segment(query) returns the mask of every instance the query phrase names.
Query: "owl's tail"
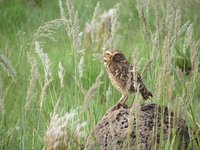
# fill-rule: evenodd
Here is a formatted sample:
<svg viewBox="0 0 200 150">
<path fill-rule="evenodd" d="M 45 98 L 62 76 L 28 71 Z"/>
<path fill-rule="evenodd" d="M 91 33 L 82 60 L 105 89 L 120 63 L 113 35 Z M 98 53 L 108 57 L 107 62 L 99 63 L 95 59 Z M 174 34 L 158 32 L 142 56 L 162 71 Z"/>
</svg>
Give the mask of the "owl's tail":
<svg viewBox="0 0 200 150">
<path fill-rule="evenodd" d="M 147 100 L 148 98 L 153 97 L 152 93 L 148 91 L 144 84 L 143 83 L 139 85 L 139 91 L 141 94 L 143 98 L 143 99 Z"/>
</svg>

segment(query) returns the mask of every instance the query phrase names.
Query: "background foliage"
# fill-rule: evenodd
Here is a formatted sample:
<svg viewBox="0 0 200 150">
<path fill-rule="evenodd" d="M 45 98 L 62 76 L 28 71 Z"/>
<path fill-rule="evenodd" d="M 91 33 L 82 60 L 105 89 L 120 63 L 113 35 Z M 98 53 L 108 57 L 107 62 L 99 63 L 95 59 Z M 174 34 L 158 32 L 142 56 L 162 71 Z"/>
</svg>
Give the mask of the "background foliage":
<svg viewBox="0 0 200 150">
<path fill-rule="evenodd" d="M 45 141 L 48 142 L 47 135 L 51 124 L 62 124 L 62 120 L 67 120 L 73 123 L 63 125 L 63 127 L 69 126 L 69 132 L 74 138 L 68 146 L 68 148 L 80 147 L 83 140 L 81 135 L 75 136 L 79 128 L 86 132 L 85 138 L 87 138 L 90 130 L 99 121 L 106 110 L 115 104 L 121 95 L 110 85 L 107 75 L 102 73 L 104 69 L 101 59 L 105 29 L 97 26 L 98 31 L 95 31 L 95 38 L 103 39 L 102 41 L 92 42 L 87 31 L 87 23 L 89 24 L 94 17 L 93 13 L 97 7 L 98 0 L 86 0 L 84 1 L 74 0 L 72 4 L 68 2 L 75 14 L 70 16 L 69 8 L 65 5 L 65 1 L 62 1 L 65 15 L 61 12 L 62 7 L 59 6 L 59 2 L 54 0 L 0 0 L 0 61 L 1 65 L 0 76 L 0 113 L 1 117 L 0 144 L 1 149 L 43 149 Z M 164 59 L 166 52 L 162 47 L 167 34 L 164 29 L 160 33 L 160 46 L 154 54 L 152 50 L 155 46 L 152 39 L 158 30 L 155 23 L 158 11 L 157 0 L 150 1 L 149 6 L 139 8 L 138 1 L 127 0 L 125 1 L 113 1 L 101 0 L 96 22 L 101 23 L 102 15 L 112 8 L 118 10 L 116 17 L 119 26 L 117 26 L 114 40 L 118 40 L 116 46 L 111 45 L 124 52 L 130 62 L 136 61 L 146 84 L 154 94 L 154 98 L 148 101 L 147 104 L 153 102 L 159 104 L 169 106 L 175 111 L 178 107 L 190 128 L 190 134 L 197 148 L 199 140 L 200 120 L 198 116 L 200 112 L 200 106 L 199 102 L 200 94 L 200 86 L 198 66 L 199 66 L 199 46 L 198 41 L 200 37 L 200 27 L 199 8 L 200 2 L 197 0 L 177 0 L 177 5 L 175 9 L 180 8 L 181 20 L 181 26 L 185 24 L 189 19 L 192 24 L 190 32 L 189 24 L 174 46 L 173 51 L 171 56 L 172 64 L 168 64 Z M 160 1 L 160 26 L 164 26 L 168 13 L 170 1 Z M 196 46 L 190 47 L 185 45 L 190 34 L 192 34 L 191 40 L 188 40 L 190 44 Z M 143 17 L 138 11 L 149 8 Z M 145 34 L 144 18 L 149 22 Z M 82 38 L 80 42 L 79 52 L 76 51 L 79 45 L 77 41 L 80 35 Z M 129 104 L 134 102 L 134 94 L 129 100 Z M 72 22 L 76 22 L 68 29 L 70 18 Z M 59 117 L 69 111 L 69 116 Z M 79 12 L 76 19 L 75 11 Z M 50 115 L 53 111 L 55 115 Z M 50 71 L 48 67 L 50 63 Z"/>
</svg>

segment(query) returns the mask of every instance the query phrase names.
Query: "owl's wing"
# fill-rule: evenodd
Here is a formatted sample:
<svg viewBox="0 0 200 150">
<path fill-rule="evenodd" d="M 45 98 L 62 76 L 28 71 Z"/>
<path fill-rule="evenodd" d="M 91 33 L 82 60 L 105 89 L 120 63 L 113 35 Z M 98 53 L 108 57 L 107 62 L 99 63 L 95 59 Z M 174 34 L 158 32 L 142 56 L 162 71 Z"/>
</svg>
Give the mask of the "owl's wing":
<svg viewBox="0 0 200 150">
<path fill-rule="evenodd" d="M 142 80 L 141 76 L 140 75 L 137 71 L 133 69 L 133 66 L 131 66 L 132 70 L 131 68 L 132 71 L 131 72 L 132 78 L 132 82 L 130 83 L 132 83 L 130 87 L 130 90 L 133 91 L 138 91 L 135 89 L 140 88 L 138 89 L 141 94 L 143 98 L 143 99 L 147 99 L 151 97 L 153 97 L 152 93 L 148 91 Z"/>
<path fill-rule="evenodd" d="M 125 64 L 121 66 L 123 67 L 122 68 L 123 72 L 127 75 L 123 77 L 127 78 L 125 79 L 128 80 L 129 79 L 133 82 L 142 82 L 142 79 L 140 75 L 136 69 L 134 69 L 133 65 L 127 64 L 129 65 Z"/>
</svg>

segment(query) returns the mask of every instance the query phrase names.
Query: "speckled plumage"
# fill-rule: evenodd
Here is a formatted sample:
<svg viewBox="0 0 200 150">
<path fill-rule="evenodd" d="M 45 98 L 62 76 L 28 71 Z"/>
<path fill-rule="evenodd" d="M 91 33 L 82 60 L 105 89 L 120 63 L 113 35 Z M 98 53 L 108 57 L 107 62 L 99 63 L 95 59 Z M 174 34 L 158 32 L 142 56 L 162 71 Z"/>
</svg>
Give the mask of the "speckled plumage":
<svg viewBox="0 0 200 150">
<path fill-rule="evenodd" d="M 120 102 L 124 101 L 125 102 L 129 95 L 132 93 L 136 92 L 138 88 L 138 91 L 142 96 L 145 100 L 153 96 L 151 92 L 149 92 L 143 83 L 141 77 L 138 72 L 134 72 L 133 66 L 130 64 L 128 62 L 124 55 L 120 52 L 115 50 L 109 50 L 104 53 L 104 64 L 106 68 L 107 72 L 113 86 L 119 91 L 120 91 L 123 96 L 124 97 L 120 99 Z"/>
</svg>

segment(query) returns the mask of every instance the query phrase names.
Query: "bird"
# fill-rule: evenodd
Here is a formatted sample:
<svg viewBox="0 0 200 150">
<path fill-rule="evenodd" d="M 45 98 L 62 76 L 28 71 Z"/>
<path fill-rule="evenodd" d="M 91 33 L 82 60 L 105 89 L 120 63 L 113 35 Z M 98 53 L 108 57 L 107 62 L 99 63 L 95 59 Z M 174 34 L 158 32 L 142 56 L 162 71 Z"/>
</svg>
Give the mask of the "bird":
<svg viewBox="0 0 200 150">
<path fill-rule="evenodd" d="M 109 49 L 104 52 L 103 57 L 104 65 L 106 69 L 107 73 L 112 84 L 122 95 L 116 105 L 120 104 L 124 104 L 130 95 L 130 94 L 138 92 L 139 93 L 140 93 L 144 100 L 146 100 L 151 97 L 153 97 L 153 94 L 147 90 L 146 86 L 145 86 L 139 73 L 137 72 L 139 71 L 135 71 L 133 65 L 129 64 L 128 60 L 126 58 L 122 52 L 118 50 L 113 49 Z"/>
</svg>

